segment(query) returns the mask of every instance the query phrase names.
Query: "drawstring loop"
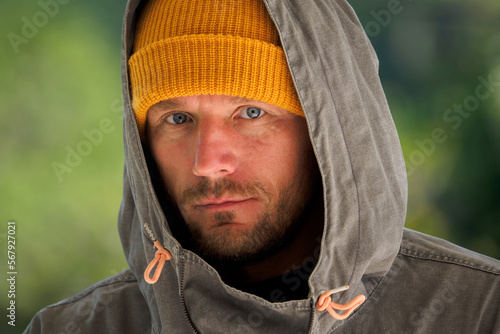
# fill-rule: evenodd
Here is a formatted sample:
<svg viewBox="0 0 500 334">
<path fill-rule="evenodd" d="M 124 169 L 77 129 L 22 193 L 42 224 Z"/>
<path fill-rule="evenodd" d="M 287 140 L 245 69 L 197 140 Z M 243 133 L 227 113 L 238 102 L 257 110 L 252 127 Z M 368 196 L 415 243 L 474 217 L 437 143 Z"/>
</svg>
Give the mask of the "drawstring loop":
<svg viewBox="0 0 500 334">
<path fill-rule="evenodd" d="M 158 280 L 161 274 L 164 265 L 166 260 L 170 260 L 172 257 L 171 253 L 164 248 L 158 240 L 154 241 L 154 245 L 157 249 L 155 254 L 155 258 L 150 262 L 144 273 L 144 278 L 147 283 L 151 284 L 155 284 Z M 158 264 L 152 278 L 150 278 L 150 274 L 152 270 L 156 264 Z"/>
<path fill-rule="evenodd" d="M 330 314 L 334 318 L 338 320 L 344 320 L 357 308 L 367 299 L 364 295 L 359 295 L 346 304 L 339 304 L 331 302 L 331 295 L 349 289 L 348 285 L 335 289 L 329 290 L 321 294 L 316 305 L 316 309 L 319 311 L 323 311 L 326 309 Z M 340 315 L 333 310 L 345 310 L 345 312 Z"/>
</svg>

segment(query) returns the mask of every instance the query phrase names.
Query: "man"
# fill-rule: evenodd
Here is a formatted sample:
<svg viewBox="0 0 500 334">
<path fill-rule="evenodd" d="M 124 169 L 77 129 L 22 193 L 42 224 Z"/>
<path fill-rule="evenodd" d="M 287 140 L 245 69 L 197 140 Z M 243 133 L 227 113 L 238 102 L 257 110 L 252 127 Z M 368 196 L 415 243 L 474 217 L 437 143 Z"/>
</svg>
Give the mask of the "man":
<svg viewBox="0 0 500 334">
<path fill-rule="evenodd" d="M 500 330 L 499 262 L 438 239 L 403 229 L 406 207 L 406 176 L 399 141 L 377 74 L 378 61 L 351 7 L 344 1 L 288 1 L 152 0 L 129 2 L 125 18 L 123 62 L 125 114 L 125 173 L 124 196 L 119 219 L 120 237 L 131 268 L 97 284 L 79 294 L 39 312 L 26 332 L 238 333 L 491 333 Z"/>
</svg>

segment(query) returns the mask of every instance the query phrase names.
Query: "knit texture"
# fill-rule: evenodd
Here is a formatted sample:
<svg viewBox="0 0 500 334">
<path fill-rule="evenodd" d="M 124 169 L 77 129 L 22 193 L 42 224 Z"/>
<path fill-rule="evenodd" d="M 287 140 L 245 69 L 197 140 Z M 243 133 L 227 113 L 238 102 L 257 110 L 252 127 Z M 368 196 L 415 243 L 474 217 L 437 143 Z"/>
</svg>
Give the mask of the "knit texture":
<svg viewBox="0 0 500 334">
<path fill-rule="evenodd" d="M 198 0 L 194 1 L 150 0 L 142 11 L 137 23 L 133 54 L 129 60 L 130 77 L 132 92 L 132 104 L 141 137 L 144 141 L 147 111 L 153 105 L 161 101 L 174 97 L 208 94 L 239 96 L 261 101 L 275 105 L 302 116 L 303 112 L 298 99 L 276 29 L 263 3 L 259 0 Z"/>
</svg>

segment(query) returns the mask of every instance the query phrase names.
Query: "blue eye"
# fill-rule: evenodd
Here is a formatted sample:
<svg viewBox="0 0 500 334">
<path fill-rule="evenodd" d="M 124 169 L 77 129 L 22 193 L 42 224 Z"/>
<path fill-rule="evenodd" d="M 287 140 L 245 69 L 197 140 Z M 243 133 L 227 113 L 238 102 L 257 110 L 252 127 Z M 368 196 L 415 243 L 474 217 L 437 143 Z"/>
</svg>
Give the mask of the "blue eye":
<svg viewBox="0 0 500 334">
<path fill-rule="evenodd" d="M 243 109 L 241 113 L 241 117 L 245 119 L 256 119 L 260 117 L 264 114 L 264 111 L 261 109 L 257 107 L 249 107 L 244 109 Z"/>
<path fill-rule="evenodd" d="M 173 124 L 182 124 L 188 121 L 189 121 L 189 117 L 186 114 L 182 113 L 175 113 L 173 114 L 168 116 L 166 119 L 167 122 Z"/>
</svg>

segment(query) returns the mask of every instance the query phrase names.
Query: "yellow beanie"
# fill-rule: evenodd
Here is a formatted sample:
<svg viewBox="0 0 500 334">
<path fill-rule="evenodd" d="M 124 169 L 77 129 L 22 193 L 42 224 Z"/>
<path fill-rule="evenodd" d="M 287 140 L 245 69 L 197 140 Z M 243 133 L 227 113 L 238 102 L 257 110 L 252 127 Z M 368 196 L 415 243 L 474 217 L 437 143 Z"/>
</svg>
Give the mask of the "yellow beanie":
<svg viewBox="0 0 500 334">
<path fill-rule="evenodd" d="M 130 77 L 132 92 L 132 104 L 141 137 L 145 139 L 145 127 L 147 112 L 151 106 L 163 100 L 175 97 L 208 94 L 228 95 L 244 97 L 276 105 L 296 114 L 304 116 L 300 105 L 280 42 L 278 33 L 264 5 L 261 0 L 149 0 L 143 9 L 137 22 L 133 53 L 129 60 Z"/>
</svg>

